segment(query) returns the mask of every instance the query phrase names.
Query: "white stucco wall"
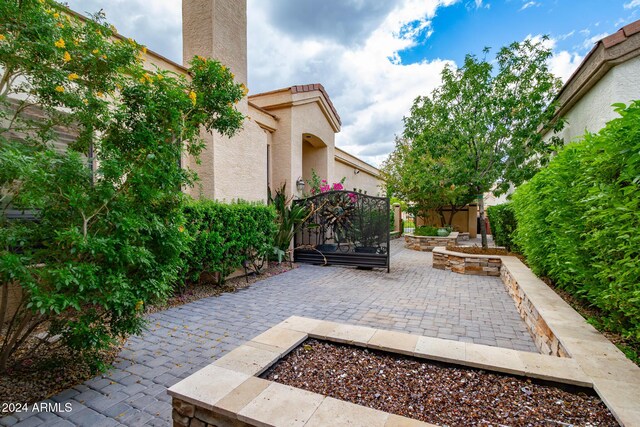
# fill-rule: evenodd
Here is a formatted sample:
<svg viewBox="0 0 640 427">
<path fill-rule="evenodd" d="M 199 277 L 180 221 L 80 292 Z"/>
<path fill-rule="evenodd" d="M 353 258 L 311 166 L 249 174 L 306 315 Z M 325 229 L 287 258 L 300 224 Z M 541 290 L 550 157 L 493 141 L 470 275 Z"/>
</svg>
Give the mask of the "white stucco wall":
<svg viewBox="0 0 640 427">
<path fill-rule="evenodd" d="M 586 131 L 594 133 L 599 131 L 609 121 L 618 116 L 610 105 L 617 103 L 623 103 L 627 104 L 632 100 L 640 100 L 640 56 L 629 60 L 612 68 L 565 114 L 566 123 L 564 128 L 558 135 L 567 143 L 583 136 Z M 551 132 L 545 135 L 546 140 L 551 137 Z"/>
</svg>

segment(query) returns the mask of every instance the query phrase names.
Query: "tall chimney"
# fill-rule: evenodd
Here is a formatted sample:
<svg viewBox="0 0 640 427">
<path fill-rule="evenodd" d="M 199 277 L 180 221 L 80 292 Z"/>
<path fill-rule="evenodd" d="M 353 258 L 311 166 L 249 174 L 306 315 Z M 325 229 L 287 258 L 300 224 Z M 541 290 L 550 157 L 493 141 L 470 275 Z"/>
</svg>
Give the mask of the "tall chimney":
<svg viewBox="0 0 640 427">
<path fill-rule="evenodd" d="M 247 84 L 247 27 L 246 0 L 182 0 L 183 43 L 183 62 L 187 67 L 190 60 L 196 55 L 214 58 L 226 66 L 234 73 L 236 82 Z"/>
</svg>

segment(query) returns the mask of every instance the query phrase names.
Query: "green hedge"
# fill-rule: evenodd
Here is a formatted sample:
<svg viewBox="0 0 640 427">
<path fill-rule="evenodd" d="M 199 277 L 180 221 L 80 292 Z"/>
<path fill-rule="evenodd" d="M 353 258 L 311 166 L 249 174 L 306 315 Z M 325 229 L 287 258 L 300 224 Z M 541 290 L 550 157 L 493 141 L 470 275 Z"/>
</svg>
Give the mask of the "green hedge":
<svg viewBox="0 0 640 427">
<path fill-rule="evenodd" d="M 271 251 L 273 247 L 273 239 L 276 230 L 274 209 L 269 206 L 257 204 L 241 203 L 226 204 L 208 200 L 189 201 L 184 208 L 186 227 L 190 242 L 188 250 L 183 255 L 183 259 L 186 264 L 185 269 L 185 280 L 194 282 L 198 281 L 202 273 L 219 273 L 222 280 L 231 273 L 242 266 L 244 261 L 252 261 L 263 256 Z"/>
<path fill-rule="evenodd" d="M 509 203 L 504 203 L 504 204 L 488 207 L 487 212 L 494 242 L 499 246 L 503 246 L 509 251 L 518 251 L 518 248 L 513 239 L 517 226 L 515 215 L 512 205 Z"/>
<path fill-rule="evenodd" d="M 635 340 L 640 339 L 640 102 L 636 101 L 627 108 L 621 105 L 614 106 L 621 117 L 611 121 L 597 134 L 587 134 L 582 141 L 572 143 L 563 148 L 547 167 L 540 172 L 528 183 L 520 187 L 513 196 L 513 205 L 518 225 L 516 239 L 533 270 L 538 274 L 548 276 L 564 289 L 583 298 L 603 312 L 605 326 Z"/>
</svg>

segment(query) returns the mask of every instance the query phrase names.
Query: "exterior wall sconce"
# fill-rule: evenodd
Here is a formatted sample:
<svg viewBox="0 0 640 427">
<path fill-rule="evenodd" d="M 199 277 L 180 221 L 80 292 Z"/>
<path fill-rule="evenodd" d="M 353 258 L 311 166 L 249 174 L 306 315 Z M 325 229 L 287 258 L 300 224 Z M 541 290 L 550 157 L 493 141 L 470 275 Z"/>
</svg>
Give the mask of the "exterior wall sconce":
<svg viewBox="0 0 640 427">
<path fill-rule="evenodd" d="M 298 191 L 299 192 L 303 192 L 305 187 L 305 182 L 300 176 L 296 182 L 296 188 Z"/>
<path fill-rule="evenodd" d="M 360 170 L 356 168 L 354 170 L 354 174 L 356 175 L 360 173 Z"/>
</svg>

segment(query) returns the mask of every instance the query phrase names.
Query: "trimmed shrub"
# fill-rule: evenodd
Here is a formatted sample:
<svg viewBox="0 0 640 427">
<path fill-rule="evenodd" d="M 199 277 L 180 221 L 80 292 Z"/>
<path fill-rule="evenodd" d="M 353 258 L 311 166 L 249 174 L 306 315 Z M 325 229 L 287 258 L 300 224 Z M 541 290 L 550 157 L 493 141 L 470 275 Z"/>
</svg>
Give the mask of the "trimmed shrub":
<svg viewBox="0 0 640 427">
<path fill-rule="evenodd" d="M 509 251 L 518 251 L 517 245 L 514 244 L 514 236 L 517 226 L 515 215 L 512 205 L 509 203 L 504 203 L 504 204 L 488 207 L 487 212 L 491 227 L 494 242 L 499 246 L 503 246 Z"/>
<path fill-rule="evenodd" d="M 258 264 L 273 249 L 274 237 L 276 231 L 275 212 L 271 206 L 243 202 L 228 204 L 207 200 L 192 200 L 183 208 L 186 219 L 186 231 L 190 239 L 189 247 L 183 255 L 185 276 L 185 281 L 198 282 L 202 273 L 217 273 L 221 281 L 232 272 L 242 267 L 244 262 Z"/>
<path fill-rule="evenodd" d="M 414 234 L 416 236 L 438 236 L 438 228 L 431 226 L 420 226 L 415 229 Z"/>
<path fill-rule="evenodd" d="M 562 288 L 584 299 L 602 311 L 605 326 L 637 341 L 640 337 L 640 223 L 640 101 L 635 101 L 628 108 L 621 104 L 614 105 L 621 117 L 611 121 L 597 134 L 586 134 L 584 140 L 572 143 L 563 148 L 549 165 L 513 195 L 513 205 L 518 225 L 516 239 L 534 272 L 551 278 Z"/>
</svg>

